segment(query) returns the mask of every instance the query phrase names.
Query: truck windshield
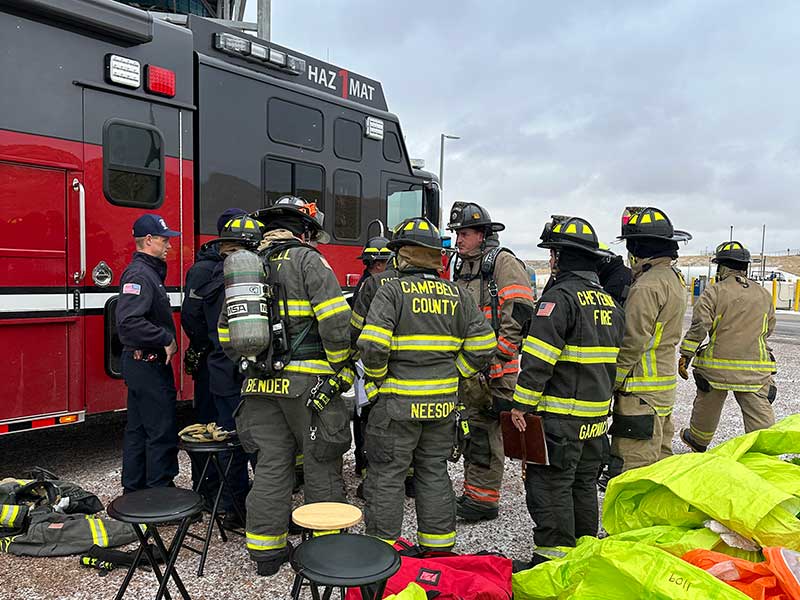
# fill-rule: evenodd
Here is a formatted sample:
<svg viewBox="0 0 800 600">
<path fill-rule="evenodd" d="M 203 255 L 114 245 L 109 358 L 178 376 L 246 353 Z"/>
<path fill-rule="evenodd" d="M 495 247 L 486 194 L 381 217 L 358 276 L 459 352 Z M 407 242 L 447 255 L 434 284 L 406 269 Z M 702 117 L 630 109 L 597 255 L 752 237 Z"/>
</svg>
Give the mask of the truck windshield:
<svg viewBox="0 0 800 600">
<path fill-rule="evenodd" d="M 421 184 L 404 182 L 392 180 L 388 182 L 387 199 L 387 226 L 392 229 L 405 219 L 415 217 L 423 216 L 423 188 Z"/>
</svg>

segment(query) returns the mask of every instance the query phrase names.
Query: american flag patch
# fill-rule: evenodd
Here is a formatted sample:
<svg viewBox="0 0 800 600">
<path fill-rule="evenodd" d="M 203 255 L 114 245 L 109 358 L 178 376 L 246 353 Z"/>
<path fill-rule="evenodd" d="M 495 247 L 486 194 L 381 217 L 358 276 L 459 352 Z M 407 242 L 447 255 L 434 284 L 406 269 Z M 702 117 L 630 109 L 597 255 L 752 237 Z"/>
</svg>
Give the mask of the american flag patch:
<svg viewBox="0 0 800 600">
<path fill-rule="evenodd" d="M 554 302 L 541 302 L 538 307 L 536 314 L 536 316 L 545 317 L 550 317 L 556 305 Z"/>
<path fill-rule="evenodd" d="M 132 283 L 128 283 L 123 285 L 122 294 L 127 294 L 140 295 L 141 289 L 140 284 Z"/>
</svg>

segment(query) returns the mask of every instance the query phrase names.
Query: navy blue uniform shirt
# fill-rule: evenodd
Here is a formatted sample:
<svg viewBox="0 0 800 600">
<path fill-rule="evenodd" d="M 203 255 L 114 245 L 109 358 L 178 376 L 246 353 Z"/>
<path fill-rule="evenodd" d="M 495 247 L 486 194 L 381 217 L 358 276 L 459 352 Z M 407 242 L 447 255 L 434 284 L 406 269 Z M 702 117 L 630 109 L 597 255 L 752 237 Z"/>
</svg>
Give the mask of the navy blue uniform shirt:
<svg viewBox="0 0 800 600">
<path fill-rule="evenodd" d="M 119 337 L 125 350 L 150 349 L 162 349 L 175 339 L 175 330 L 170 302 L 164 283 L 168 266 L 164 261 L 141 252 L 135 252 L 132 260 L 126 268 L 121 277 L 119 298 L 116 311 L 116 320 Z"/>
<path fill-rule="evenodd" d="M 210 381 L 209 388 L 213 394 L 221 396 L 234 396 L 240 393 L 242 378 L 235 364 L 225 355 L 218 338 L 217 324 L 224 302 L 224 259 L 219 253 L 217 243 L 210 243 L 202 246 L 197 256 L 196 262 L 188 271 L 186 281 L 186 294 L 183 302 L 181 319 L 182 325 L 193 346 L 200 348 L 209 345 L 213 348 L 207 358 Z"/>
</svg>

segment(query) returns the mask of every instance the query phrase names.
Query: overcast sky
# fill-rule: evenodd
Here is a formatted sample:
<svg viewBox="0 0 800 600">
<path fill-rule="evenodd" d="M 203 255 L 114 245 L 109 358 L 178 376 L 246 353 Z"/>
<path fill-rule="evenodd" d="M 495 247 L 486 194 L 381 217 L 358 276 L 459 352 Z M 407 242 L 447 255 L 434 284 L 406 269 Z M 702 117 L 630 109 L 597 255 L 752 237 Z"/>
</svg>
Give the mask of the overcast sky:
<svg viewBox="0 0 800 600">
<path fill-rule="evenodd" d="M 526 259 L 544 255 L 535 247 L 544 222 L 552 213 L 580 215 L 590 220 L 608 243 L 618 234 L 620 214 L 625 205 L 654 205 L 665 210 L 677 228 L 689 230 L 695 238 L 682 252 L 698 254 L 728 238 L 730 225 L 735 226 L 734 237 L 760 252 L 762 223 L 767 225 L 767 251 L 800 250 L 800 68 L 800 3 L 790 0 L 760 3 L 749 0 L 660 1 L 480 2 L 469 0 L 402 2 L 383 0 L 272 0 L 272 40 L 383 82 L 389 110 L 399 115 L 411 156 L 425 159 L 428 170 L 438 172 L 440 132 L 458 135 L 463 139 L 447 142 L 444 181 L 445 209 L 456 199 L 479 202 L 508 227 L 500 239 Z M 256 0 L 248 0 L 247 20 L 255 20 Z"/>
</svg>

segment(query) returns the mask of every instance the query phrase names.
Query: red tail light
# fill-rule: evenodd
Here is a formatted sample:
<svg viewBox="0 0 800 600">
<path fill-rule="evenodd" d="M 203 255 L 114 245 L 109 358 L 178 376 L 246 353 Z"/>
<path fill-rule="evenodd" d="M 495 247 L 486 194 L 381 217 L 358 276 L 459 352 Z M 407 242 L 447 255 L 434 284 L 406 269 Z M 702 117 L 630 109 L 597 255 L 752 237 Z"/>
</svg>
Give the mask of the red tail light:
<svg viewBox="0 0 800 600">
<path fill-rule="evenodd" d="M 147 65 L 146 82 L 146 88 L 148 92 L 168 97 L 174 97 L 176 90 L 176 79 L 174 71 L 152 65 Z"/>
</svg>

